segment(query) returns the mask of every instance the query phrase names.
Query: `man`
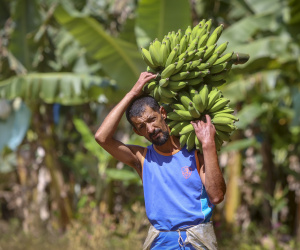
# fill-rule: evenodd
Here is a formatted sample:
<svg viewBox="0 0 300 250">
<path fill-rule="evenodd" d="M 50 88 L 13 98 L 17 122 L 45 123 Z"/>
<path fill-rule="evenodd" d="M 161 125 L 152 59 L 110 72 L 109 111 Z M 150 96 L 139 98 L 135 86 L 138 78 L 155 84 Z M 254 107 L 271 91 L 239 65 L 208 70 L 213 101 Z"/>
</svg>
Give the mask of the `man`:
<svg viewBox="0 0 300 250">
<path fill-rule="evenodd" d="M 147 72 L 143 72 L 134 86 L 117 105 L 113 108 L 95 134 L 96 141 L 107 151 L 118 160 L 134 168 L 141 178 L 143 182 L 146 212 L 151 225 L 143 249 L 217 249 L 216 239 L 210 219 L 214 205 L 220 203 L 224 198 L 226 187 L 218 162 L 214 139 L 215 129 L 208 114 L 205 121 L 196 121 L 192 122 L 197 136 L 202 145 L 203 154 L 195 150 L 188 152 L 186 148 L 180 148 L 179 138 L 169 135 L 169 128 L 165 121 L 167 114 L 165 109 L 159 106 L 152 97 L 141 97 L 143 86 L 157 76 Z M 121 118 L 125 111 L 127 118 L 132 125 L 134 132 L 154 143 L 146 148 L 135 145 L 125 145 L 113 137 Z"/>
</svg>

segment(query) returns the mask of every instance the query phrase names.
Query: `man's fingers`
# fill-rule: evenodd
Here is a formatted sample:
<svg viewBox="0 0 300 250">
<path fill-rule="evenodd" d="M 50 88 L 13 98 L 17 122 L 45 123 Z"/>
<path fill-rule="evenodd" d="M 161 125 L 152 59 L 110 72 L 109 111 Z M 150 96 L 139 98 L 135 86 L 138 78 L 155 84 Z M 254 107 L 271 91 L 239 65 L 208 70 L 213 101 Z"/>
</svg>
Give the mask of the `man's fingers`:
<svg viewBox="0 0 300 250">
<path fill-rule="evenodd" d="M 211 124 L 211 117 L 207 114 L 205 115 L 207 123 L 210 124 Z"/>
</svg>

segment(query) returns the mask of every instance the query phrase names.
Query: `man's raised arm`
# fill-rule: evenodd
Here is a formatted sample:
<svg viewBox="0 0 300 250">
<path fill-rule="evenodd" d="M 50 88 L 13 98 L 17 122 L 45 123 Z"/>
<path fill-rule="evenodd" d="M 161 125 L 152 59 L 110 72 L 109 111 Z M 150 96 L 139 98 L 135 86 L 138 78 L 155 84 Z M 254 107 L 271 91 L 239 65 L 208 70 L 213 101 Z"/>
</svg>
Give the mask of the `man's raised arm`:
<svg viewBox="0 0 300 250">
<path fill-rule="evenodd" d="M 114 157 L 120 161 L 136 169 L 140 176 L 141 176 L 139 156 L 141 153 L 142 148 L 137 146 L 128 146 L 117 140 L 113 137 L 117 129 L 119 123 L 124 113 L 132 100 L 141 95 L 143 87 L 149 80 L 154 79 L 156 75 L 147 72 L 143 72 L 136 83 L 133 87 L 125 96 L 111 111 L 107 116 L 95 134 L 95 139 L 99 145 L 105 149 L 109 153 Z"/>
</svg>

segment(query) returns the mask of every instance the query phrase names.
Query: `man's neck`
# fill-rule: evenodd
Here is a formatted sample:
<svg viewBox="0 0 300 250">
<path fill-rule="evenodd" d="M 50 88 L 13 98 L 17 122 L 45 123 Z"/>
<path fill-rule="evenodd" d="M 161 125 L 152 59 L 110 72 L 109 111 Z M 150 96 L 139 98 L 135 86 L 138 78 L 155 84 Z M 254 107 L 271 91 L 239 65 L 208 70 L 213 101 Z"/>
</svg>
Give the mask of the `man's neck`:
<svg viewBox="0 0 300 250">
<path fill-rule="evenodd" d="M 181 148 L 180 145 L 180 143 L 178 137 L 172 136 L 170 136 L 166 143 L 160 146 L 156 145 L 155 144 L 155 148 L 161 152 L 166 153 L 174 153 L 172 152 L 176 151 Z"/>
</svg>

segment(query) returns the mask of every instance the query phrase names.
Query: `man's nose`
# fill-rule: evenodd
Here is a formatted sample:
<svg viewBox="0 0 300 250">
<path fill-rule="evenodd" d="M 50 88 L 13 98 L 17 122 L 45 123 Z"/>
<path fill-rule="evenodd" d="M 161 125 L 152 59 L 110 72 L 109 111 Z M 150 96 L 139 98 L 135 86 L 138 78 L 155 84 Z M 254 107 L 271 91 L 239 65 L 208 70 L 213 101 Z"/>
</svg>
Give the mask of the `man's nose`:
<svg viewBox="0 0 300 250">
<path fill-rule="evenodd" d="M 154 132 L 154 128 L 151 124 L 147 124 L 147 132 L 149 133 L 153 133 Z"/>
</svg>

